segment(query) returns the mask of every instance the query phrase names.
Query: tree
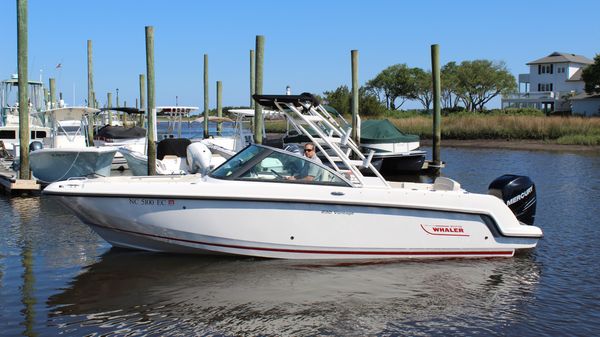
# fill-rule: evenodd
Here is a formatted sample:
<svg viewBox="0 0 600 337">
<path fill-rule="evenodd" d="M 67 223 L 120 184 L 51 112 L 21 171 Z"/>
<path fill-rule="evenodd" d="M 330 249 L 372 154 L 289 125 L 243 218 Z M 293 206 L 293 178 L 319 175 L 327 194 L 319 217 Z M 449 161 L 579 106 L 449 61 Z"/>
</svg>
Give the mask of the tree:
<svg viewBox="0 0 600 337">
<path fill-rule="evenodd" d="M 430 106 L 433 100 L 433 90 L 432 75 L 430 71 L 425 71 L 419 68 L 411 68 L 411 79 L 414 83 L 414 90 L 412 94 L 411 93 L 411 98 L 419 101 L 423 106 L 426 110 L 430 111 Z"/>
<path fill-rule="evenodd" d="M 352 95 L 350 89 L 345 85 L 343 85 L 332 91 L 326 91 L 323 93 L 325 101 L 339 112 L 347 115 L 351 113 L 351 105 Z M 379 101 L 376 95 L 374 94 L 365 87 L 359 87 L 359 115 L 377 115 L 382 113 L 387 109 Z"/>
<path fill-rule="evenodd" d="M 343 85 L 332 91 L 326 91 L 323 93 L 325 102 L 327 100 L 327 104 L 331 106 L 341 113 L 344 114 L 350 113 L 351 109 L 351 93 L 349 89 L 346 85 Z"/>
<path fill-rule="evenodd" d="M 597 54 L 594 59 L 594 63 L 583 69 L 581 77 L 585 84 L 584 91 L 590 95 L 595 94 L 600 94 L 600 54 Z"/>
<path fill-rule="evenodd" d="M 506 95 L 514 92 L 517 86 L 515 78 L 507 69 L 503 62 L 497 63 L 487 60 L 476 60 L 472 61 L 463 61 L 456 70 L 457 81 L 455 90 L 455 94 L 460 98 L 468 111 L 483 111 L 485 105 L 492 99 L 500 94 Z"/>
<path fill-rule="evenodd" d="M 457 109 L 459 102 L 459 98 L 456 93 L 458 92 L 457 87 L 458 80 L 457 75 L 457 71 L 458 65 L 453 61 L 448 63 L 441 68 L 441 100 L 442 108 L 447 109 Z"/>
<path fill-rule="evenodd" d="M 387 68 L 382 71 L 374 78 L 366 83 L 368 89 L 374 92 L 380 97 L 380 101 L 384 101 L 388 109 L 393 110 L 399 109 L 410 97 L 411 93 L 414 92 L 414 83 L 410 81 L 411 71 L 406 64 L 397 64 Z M 400 99 L 400 103 L 396 104 L 396 99 Z"/>
</svg>

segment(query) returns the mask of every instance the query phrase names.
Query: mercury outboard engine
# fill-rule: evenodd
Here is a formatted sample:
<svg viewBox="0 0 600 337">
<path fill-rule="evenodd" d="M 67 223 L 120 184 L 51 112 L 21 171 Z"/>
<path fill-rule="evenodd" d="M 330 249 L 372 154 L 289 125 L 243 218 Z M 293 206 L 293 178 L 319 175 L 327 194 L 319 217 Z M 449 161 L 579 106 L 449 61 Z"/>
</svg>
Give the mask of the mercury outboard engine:
<svg viewBox="0 0 600 337">
<path fill-rule="evenodd" d="M 493 195 L 503 200 L 515 215 L 518 220 L 523 223 L 529 225 L 533 225 L 535 217 L 536 207 L 536 194 L 535 185 L 529 177 L 516 175 L 504 175 L 497 178 L 489 185 L 488 190 L 489 194 Z"/>
<path fill-rule="evenodd" d="M 34 141 L 30 143 L 29 148 L 29 152 L 32 152 L 38 150 L 43 149 L 43 144 L 39 141 Z"/>
</svg>

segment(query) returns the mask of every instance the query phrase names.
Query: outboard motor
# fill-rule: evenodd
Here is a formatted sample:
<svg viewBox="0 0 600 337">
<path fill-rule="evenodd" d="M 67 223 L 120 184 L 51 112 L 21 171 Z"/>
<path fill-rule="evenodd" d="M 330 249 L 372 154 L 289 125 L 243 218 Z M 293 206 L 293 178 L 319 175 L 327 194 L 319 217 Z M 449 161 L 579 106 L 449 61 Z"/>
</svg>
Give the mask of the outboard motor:
<svg viewBox="0 0 600 337">
<path fill-rule="evenodd" d="M 29 147 L 29 151 L 30 153 L 37 150 L 43 149 L 43 144 L 39 141 L 34 141 L 30 143 Z"/>
<path fill-rule="evenodd" d="M 515 215 L 520 222 L 529 225 L 533 225 L 535 217 L 536 207 L 536 194 L 535 185 L 529 177 L 516 175 L 504 175 L 497 178 L 488 186 L 488 193 L 502 199 Z"/>
<path fill-rule="evenodd" d="M 192 142 L 187 148 L 187 162 L 189 169 L 191 173 L 196 173 L 200 172 L 203 176 L 209 173 L 212 154 L 206 145 L 200 142 Z"/>
</svg>

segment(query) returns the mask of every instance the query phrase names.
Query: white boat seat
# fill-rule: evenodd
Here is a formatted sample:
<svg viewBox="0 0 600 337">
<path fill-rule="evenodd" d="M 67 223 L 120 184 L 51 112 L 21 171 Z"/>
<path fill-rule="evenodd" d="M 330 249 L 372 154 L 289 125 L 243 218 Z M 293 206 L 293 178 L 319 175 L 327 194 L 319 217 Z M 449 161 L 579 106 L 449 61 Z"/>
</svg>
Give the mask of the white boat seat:
<svg viewBox="0 0 600 337">
<path fill-rule="evenodd" d="M 461 189 L 460 184 L 454 180 L 444 177 L 437 177 L 434 182 L 433 185 L 433 190 L 454 191 L 460 191 Z"/>
</svg>

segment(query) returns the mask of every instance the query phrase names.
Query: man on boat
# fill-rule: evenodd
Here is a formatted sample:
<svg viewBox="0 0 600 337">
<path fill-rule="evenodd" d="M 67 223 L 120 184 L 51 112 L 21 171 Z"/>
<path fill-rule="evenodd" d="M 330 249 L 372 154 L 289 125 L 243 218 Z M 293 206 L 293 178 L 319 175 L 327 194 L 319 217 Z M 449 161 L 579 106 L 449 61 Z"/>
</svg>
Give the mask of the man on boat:
<svg viewBox="0 0 600 337">
<path fill-rule="evenodd" d="M 288 180 L 296 180 L 313 181 L 318 175 L 320 171 L 318 166 L 309 164 L 310 163 L 305 162 L 299 174 L 295 176 L 288 177 Z M 321 164 L 322 162 L 316 154 L 316 148 L 313 142 L 304 144 L 304 156 L 314 162 Z"/>
</svg>

